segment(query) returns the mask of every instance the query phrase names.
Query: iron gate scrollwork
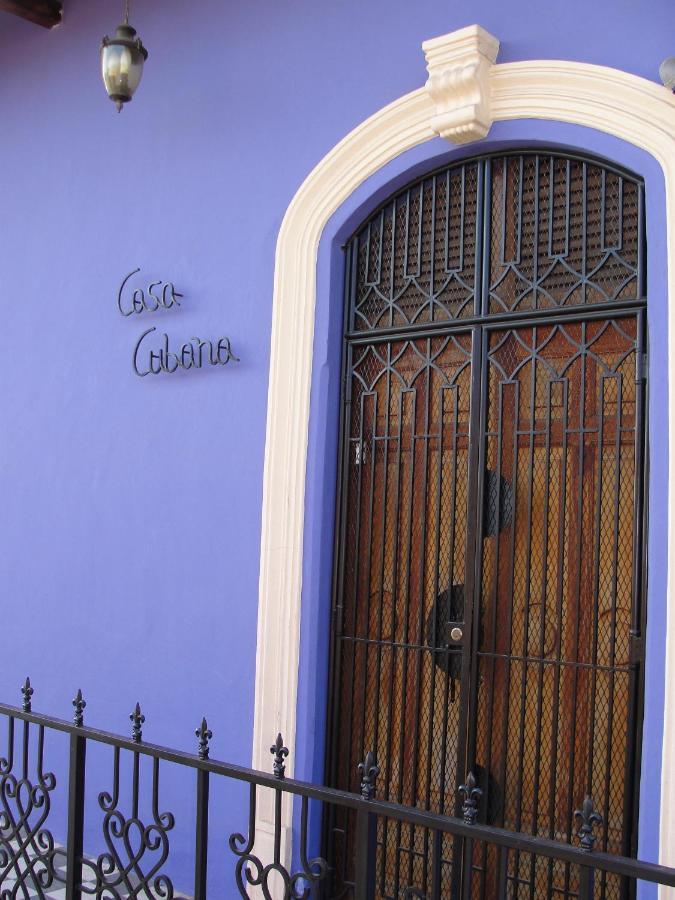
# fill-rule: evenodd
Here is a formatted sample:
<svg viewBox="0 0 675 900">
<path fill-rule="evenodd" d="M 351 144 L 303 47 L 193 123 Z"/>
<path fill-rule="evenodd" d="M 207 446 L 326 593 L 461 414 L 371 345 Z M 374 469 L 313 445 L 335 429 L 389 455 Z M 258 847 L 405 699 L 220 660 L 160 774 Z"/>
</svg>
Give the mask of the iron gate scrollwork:
<svg viewBox="0 0 675 900">
<path fill-rule="evenodd" d="M 634 853 L 642 698 L 644 518 L 646 295 L 643 185 L 638 178 L 603 162 L 551 152 L 523 152 L 467 160 L 423 177 L 381 205 L 358 230 L 346 246 L 345 368 L 335 575 L 327 772 L 334 786 L 356 791 L 355 763 L 374 747 L 381 770 L 378 790 L 388 800 L 444 814 L 459 814 L 458 791 L 471 772 L 479 821 L 570 843 L 575 835 L 574 814 L 592 794 L 602 819 L 597 846 L 614 853 Z M 377 897 L 396 898 L 404 888 L 421 897 L 439 883 L 444 896 L 460 896 L 472 869 L 472 898 L 492 898 L 502 883 L 527 898 L 575 897 L 581 886 L 569 867 L 517 850 L 500 859 L 488 846 L 470 851 L 446 834 L 436 854 L 428 830 L 378 820 Z M 335 896 L 350 896 L 355 878 L 348 811 L 335 811 L 325 825 Z M 602 897 L 624 897 L 627 887 L 619 877 L 603 874 Z"/>
</svg>

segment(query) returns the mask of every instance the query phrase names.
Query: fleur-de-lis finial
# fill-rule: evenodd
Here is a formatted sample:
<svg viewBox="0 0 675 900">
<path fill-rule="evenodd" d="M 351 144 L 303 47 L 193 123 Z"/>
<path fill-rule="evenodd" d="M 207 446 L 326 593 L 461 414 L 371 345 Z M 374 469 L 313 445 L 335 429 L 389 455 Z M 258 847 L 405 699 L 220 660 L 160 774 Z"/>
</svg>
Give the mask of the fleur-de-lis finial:
<svg viewBox="0 0 675 900">
<path fill-rule="evenodd" d="M 21 692 L 23 696 L 23 712 L 31 712 L 32 706 L 31 700 L 34 690 L 31 685 L 29 676 L 27 677 L 24 684 L 21 688 Z"/>
<path fill-rule="evenodd" d="M 458 790 L 463 799 L 462 808 L 464 824 L 472 825 L 476 822 L 479 812 L 479 805 L 482 795 L 482 791 L 477 785 L 475 777 L 471 770 L 466 777 L 465 784 L 459 786 Z"/>
<path fill-rule="evenodd" d="M 145 721 L 145 717 L 141 712 L 140 704 L 137 702 L 134 710 L 130 715 L 130 720 L 132 723 L 132 738 L 134 742 L 140 743 L 142 740 L 142 726 Z"/>
<path fill-rule="evenodd" d="M 77 696 L 73 699 L 72 704 L 75 710 L 73 720 L 76 727 L 83 727 L 83 712 L 87 704 L 83 697 L 81 689 L 78 689 Z"/>
<path fill-rule="evenodd" d="M 595 810 L 592 798 L 587 794 L 580 809 L 574 812 L 574 817 L 580 820 L 581 823 L 576 836 L 580 838 L 581 849 L 586 852 L 592 852 L 596 838 L 595 837 L 593 831 L 595 825 L 602 825 L 603 819 L 599 812 Z"/>
<path fill-rule="evenodd" d="M 274 757 L 273 769 L 275 777 L 282 780 L 285 776 L 285 768 L 284 759 L 288 757 L 289 753 L 288 748 L 284 746 L 284 742 L 281 733 L 279 733 L 274 744 L 269 748 Z"/>
<path fill-rule="evenodd" d="M 199 727 L 195 730 L 195 734 L 198 739 L 198 754 L 199 758 L 204 760 L 209 758 L 209 742 L 213 736 L 212 731 L 208 729 L 207 721 L 204 717 Z"/>
<path fill-rule="evenodd" d="M 376 778 L 380 773 L 380 769 L 377 765 L 375 756 L 373 752 L 369 751 L 366 756 L 364 762 L 359 763 L 357 768 L 361 776 L 361 791 L 362 797 L 366 800 L 372 800 L 375 795 Z"/>
</svg>

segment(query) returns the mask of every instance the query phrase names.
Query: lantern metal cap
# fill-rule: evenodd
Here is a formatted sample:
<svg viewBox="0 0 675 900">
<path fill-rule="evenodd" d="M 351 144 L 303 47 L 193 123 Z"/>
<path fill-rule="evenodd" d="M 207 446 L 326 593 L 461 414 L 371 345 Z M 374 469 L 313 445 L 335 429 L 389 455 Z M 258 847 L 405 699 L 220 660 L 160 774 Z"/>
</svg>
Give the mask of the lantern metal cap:
<svg viewBox="0 0 675 900">
<path fill-rule="evenodd" d="M 134 28 L 127 23 L 122 23 L 117 28 L 113 38 L 108 37 L 107 35 L 103 37 L 101 44 L 101 49 L 110 45 L 118 45 L 125 46 L 132 50 L 138 50 L 146 61 L 148 57 L 148 52 Z"/>
<path fill-rule="evenodd" d="M 675 56 L 666 59 L 660 66 L 659 72 L 663 85 L 675 93 Z"/>
</svg>

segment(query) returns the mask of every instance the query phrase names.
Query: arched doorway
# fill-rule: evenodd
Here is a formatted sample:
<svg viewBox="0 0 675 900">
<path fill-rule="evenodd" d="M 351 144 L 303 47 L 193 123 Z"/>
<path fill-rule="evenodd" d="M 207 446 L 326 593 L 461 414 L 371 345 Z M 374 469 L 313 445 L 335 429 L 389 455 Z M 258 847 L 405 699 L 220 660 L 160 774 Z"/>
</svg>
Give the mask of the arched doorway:
<svg viewBox="0 0 675 900">
<path fill-rule="evenodd" d="M 633 852 L 642 696 L 646 304 L 643 188 L 638 178 L 598 161 L 537 151 L 485 157 L 449 166 L 408 186 L 368 218 L 347 246 L 344 395 L 334 611 L 328 775 L 334 785 L 355 790 L 356 763 L 372 748 L 380 766 L 379 796 L 452 815 L 457 809 L 457 789 L 471 770 L 483 791 L 481 816 L 494 824 L 565 841 L 574 834 L 573 812 L 590 793 L 604 817 L 601 845 L 611 852 Z M 379 822 L 378 890 L 381 897 L 399 897 L 408 889 L 425 892 L 431 877 L 430 834 Z M 577 888 L 571 871 L 512 853 L 506 877 L 517 897 L 572 896 Z M 327 838 L 339 885 L 349 891 L 351 848 L 343 843 L 344 823 L 333 820 Z M 448 837 L 441 854 L 441 879 L 449 897 L 461 878 L 457 853 Z M 481 854 L 474 859 L 480 898 L 494 896 L 495 860 Z M 619 897 L 623 886 L 607 879 L 602 896 Z"/>
</svg>

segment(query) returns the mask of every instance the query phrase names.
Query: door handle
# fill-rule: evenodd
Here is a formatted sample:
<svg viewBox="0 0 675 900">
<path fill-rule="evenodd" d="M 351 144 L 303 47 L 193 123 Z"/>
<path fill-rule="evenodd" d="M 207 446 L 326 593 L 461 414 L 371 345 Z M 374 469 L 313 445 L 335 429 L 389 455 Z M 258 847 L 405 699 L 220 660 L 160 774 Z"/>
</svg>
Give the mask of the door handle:
<svg viewBox="0 0 675 900">
<path fill-rule="evenodd" d="M 453 641 L 458 642 L 462 640 L 463 636 L 463 630 L 459 627 L 456 626 L 451 629 L 450 636 Z"/>
</svg>

